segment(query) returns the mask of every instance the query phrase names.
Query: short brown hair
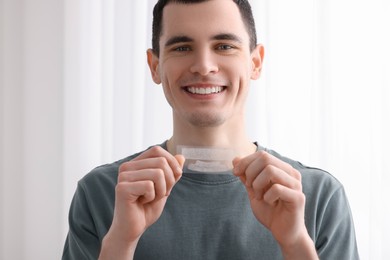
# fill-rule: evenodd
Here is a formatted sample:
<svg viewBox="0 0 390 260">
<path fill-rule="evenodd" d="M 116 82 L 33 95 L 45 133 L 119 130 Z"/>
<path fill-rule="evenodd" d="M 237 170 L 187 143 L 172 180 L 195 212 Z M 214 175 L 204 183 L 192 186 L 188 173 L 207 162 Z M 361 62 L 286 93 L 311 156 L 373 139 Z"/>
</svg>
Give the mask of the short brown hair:
<svg viewBox="0 0 390 260">
<path fill-rule="evenodd" d="M 162 32 L 162 26 L 163 10 L 165 6 L 169 3 L 195 4 L 205 2 L 211 0 L 159 0 L 154 7 L 153 12 L 152 35 L 152 49 L 155 54 L 159 57 L 160 50 L 159 46 L 159 42 Z M 250 50 L 252 50 L 256 47 L 257 43 L 257 38 L 255 24 L 251 7 L 250 3 L 246 0 L 232 0 L 238 7 L 245 26 L 249 35 L 250 39 Z"/>
</svg>

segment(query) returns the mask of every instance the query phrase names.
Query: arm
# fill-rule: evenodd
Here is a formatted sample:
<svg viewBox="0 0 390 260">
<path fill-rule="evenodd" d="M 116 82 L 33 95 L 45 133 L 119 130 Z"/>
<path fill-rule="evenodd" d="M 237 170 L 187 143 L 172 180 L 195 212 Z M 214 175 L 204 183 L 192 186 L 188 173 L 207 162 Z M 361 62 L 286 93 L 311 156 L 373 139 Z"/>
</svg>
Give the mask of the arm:
<svg viewBox="0 0 390 260">
<path fill-rule="evenodd" d="M 260 151 L 241 159 L 237 158 L 233 161 L 235 175 L 239 176 L 246 187 L 253 212 L 259 222 L 269 229 L 279 244 L 285 259 L 318 259 L 314 244 L 307 231 L 304 220 L 305 197 L 302 191 L 301 176 L 299 172 L 290 165 L 263 151 Z"/>
<path fill-rule="evenodd" d="M 343 187 L 338 181 L 333 179 L 333 184 L 327 183 L 326 190 L 319 189 L 318 193 L 323 193 L 320 207 L 315 205 L 309 205 L 313 208 L 316 208 L 317 212 L 316 220 L 317 224 L 316 229 L 316 242 L 318 255 L 322 259 L 345 259 L 356 260 L 360 259 L 358 251 L 353 219 L 348 200 Z"/>
<path fill-rule="evenodd" d="M 69 231 L 66 239 L 62 257 L 62 260 L 91 259 L 97 259 L 100 245 L 99 239 L 96 233 L 92 216 L 86 197 L 86 193 L 83 185 L 79 182 L 77 189 L 75 193 L 70 207 L 69 216 Z"/>
<path fill-rule="evenodd" d="M 119 169 L 118 180 L 115 192 L 115 205 L 113 221 L 111 226 L 103 241 L 99 259 L 133 259 L 135 250 L 139 239 L 145 230 L 157 220 L 161 215 L 167 199 L 173 187 L 180 178 L 182 173 L 182 167 L 184 163 L 184 157 L 179 155 L 173 156 L 160 147 L 153 147 L 134 159 L 121 165 Z"/>
</svg>

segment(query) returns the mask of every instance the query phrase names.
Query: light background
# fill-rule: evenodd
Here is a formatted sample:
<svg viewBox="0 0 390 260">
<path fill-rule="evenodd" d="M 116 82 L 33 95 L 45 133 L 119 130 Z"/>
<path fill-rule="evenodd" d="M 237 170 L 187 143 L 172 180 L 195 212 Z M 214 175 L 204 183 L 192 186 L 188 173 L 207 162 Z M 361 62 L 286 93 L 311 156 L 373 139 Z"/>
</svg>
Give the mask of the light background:
<svg viewBox="0 0 390 260">
<path fill-rule="evenodd" d="M 171 113 L 160 86 L 152 84 L 146 64 L 145 51 L 150 45 L 152 0 L 0 0 L 0 231 L 0 259 L 60 259 L 67 230 L 67 216 L 70 202 L 78 180 L 95 166 L 121 158 L 169 138 L 171 133 Z M 262 145 L 309 165 L 327 169 L 344 184 L 353 212 L 361 259 L 390 259 L 390 224 L 389 153 L 390 141 L 390 0 L 252 0 L 260 42 L 265 45 L 265 61 L 261 79 L 252 83 L 247 109 L 248 134 Z"/>
</svg>

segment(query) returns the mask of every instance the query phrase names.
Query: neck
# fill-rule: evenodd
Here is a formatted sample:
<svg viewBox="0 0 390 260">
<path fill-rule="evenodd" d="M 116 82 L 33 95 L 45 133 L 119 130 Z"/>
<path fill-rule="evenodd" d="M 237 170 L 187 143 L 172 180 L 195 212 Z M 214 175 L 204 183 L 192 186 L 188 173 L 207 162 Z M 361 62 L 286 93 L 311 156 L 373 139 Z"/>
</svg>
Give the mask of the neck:
<svg viewBox="0 0 390 260">
<path fill-rule="evenodd" d="M 188 126 L 184 127 L 174 123 L 174 129 L 173 136 L 168 140 L 167 147 L 169 152 L 176 155 L 176 148 L 178 145 L 193 146 L 202 146 L 218 148 L 229 148 L 236 151 L 236 156 L 244 157 L 256 151 L 256 145 L 249 139 L 244 130 L 244 122 L 232 125 L 223 124 L 223 125 L 212 127 L 202 127 Z"/>
</svg>

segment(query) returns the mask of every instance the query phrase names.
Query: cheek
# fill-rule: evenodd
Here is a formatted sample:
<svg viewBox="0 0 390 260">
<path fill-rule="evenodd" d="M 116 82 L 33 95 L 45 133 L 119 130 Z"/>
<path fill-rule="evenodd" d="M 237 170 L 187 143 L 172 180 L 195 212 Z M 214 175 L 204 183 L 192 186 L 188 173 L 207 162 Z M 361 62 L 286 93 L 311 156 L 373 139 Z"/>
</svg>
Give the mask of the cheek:
<svg viewBox="0 0 390 260">
<path fill-rule="evenodd" d="M 252 73 L 251 68 L 252 70 L 252 66 L 250 63 L 249 64 L 247 59 L 238 61 L 234 62 L 234 64 L 230 64 L 228 72 L 231 78 L 233 87 L 233 91 L 235 92 L 235 103 L 240 104 L 244 105 L 249 91 L 250 80 Z"/>
<path fill-rule="evenodd" d="M 176 66 L 177 62 L 171 62 L 168 60 L 161 64 L 160 68 L 165 68 L 160 71 L 160 75 L 164 94 L 168 103 L 169 103 L 171 107 L 176 103 L 177 103 L 178 98 L 177 96 L 181 90 L 179 83 L 178 85 L 179 78 L 180 80 L 180 75 L 182 75 L 182 69 L 180 69 L 180 66 Z"/>
<path fill-rule="evenodd" d="M 242 56 L 237 56 L 233 58 L 224 59 L 220 61 L 220 67 L 224 70 L 228 70 L 230 74 L 231 72 L 235 73 L 232 75 L 236 75 L 240 77 L 248 77 L 250 74 L 252 70 L 252 63 L 249 58 L 245 55 L 240 55 Z"/>
<path fill-rule="evenodd" d="M 167 84 L 167 86 L 172 87 L 173 87 L 183 73 L 184 71 L 184 67 L 182 62 L 174 61 L 167 59 L 167 60 L 162 63 L 164 64 L 161 64 L 160 68 L 165 68 L 160 73 L 163 84 Z"/>
<path fill-rule="evenodd" d="M 237 91 L 239 91 L 244 88 L 248 87 L 252 72 L 251 71 L 251 65 L 250 63 L 249 65 L 247 61 L 234 61 L 236 62 L 224 63 L 223 70 L 229 77 L 234 87 L 238 89 Z M 242 65 L 245 64 L 244 66 Z"/>
<path fill-rule="evenodd" d="M 163 86 L 163 90 L 166 100 L 171 107 L 173 106 L 172 97 L 172 95 L 169 89 L 167 89 L 164 87 Z"/>
</svg>

